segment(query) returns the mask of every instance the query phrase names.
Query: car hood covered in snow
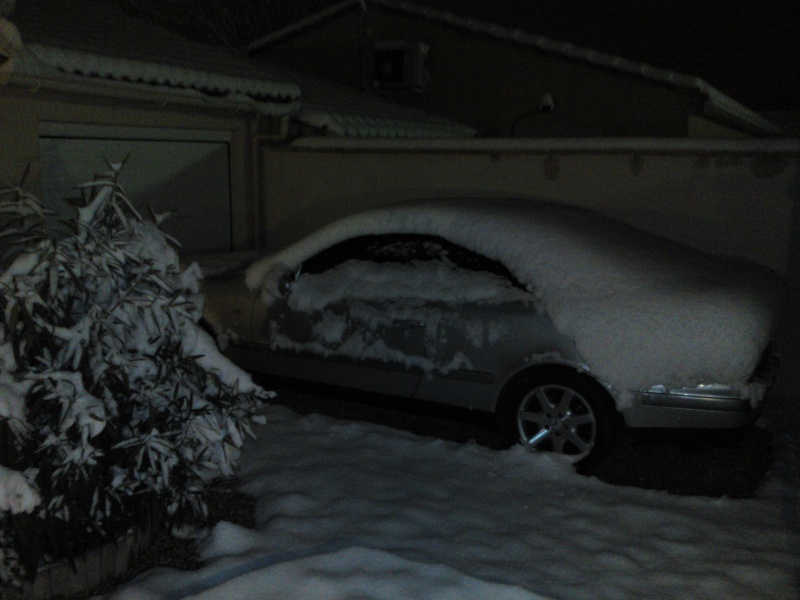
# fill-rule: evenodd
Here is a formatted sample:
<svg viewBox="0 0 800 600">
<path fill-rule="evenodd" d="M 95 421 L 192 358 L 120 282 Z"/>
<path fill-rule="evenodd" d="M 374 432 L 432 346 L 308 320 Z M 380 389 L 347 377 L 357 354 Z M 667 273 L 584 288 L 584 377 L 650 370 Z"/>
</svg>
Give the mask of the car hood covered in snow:
<svg viewBox="0 0 800 600">
<path fill-rule="evenodd" d="M 278 253 L 258 260 L 245 273 L 249 289 L 265 291 L 264 298 L 276 293 L 278 275 L 297 268 L 306 259 L 332 244 L 361 235 L 403 233 L 437 235 L 501 262 L 536 295 L 558 331 L 572 340 L 594 375 L 617 391 L 618 398 L 631 398 L 629 392 L 658 384 L 678 388 L 714 383 L 728 384 L 748 396 L 748 381 L 766 347 L 784 301 L 784 286 L 779 276 L 765 267 L 722 259 L 636 229 L 592 211 L 540 201 L 501 199 L 443 199 L 400 203 L 378 208 L 339 220 Z"/>
</svg>

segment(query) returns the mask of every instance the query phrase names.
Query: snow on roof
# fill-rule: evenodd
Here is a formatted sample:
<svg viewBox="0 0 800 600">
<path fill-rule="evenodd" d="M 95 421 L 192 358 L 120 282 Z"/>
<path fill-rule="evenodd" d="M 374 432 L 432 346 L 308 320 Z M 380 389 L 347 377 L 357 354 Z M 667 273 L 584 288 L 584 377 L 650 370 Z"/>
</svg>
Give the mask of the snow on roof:
<svg viewBox="0 0 800 600">
<path fill-rule="evenodd" d="M 277 294 L 276 286 L 281 275 L 295 270 L 304 260 L 332 244 L 361 235 L 388 233 L 419 233 L 437 235 L 506 264 L 516 278 L 534 292 L 559 332 L 571 339 L 594 374 L 616 390 L 625 403 L 631 399 L 629 392 L 657 385 L 680 387 L 714 383 L 732 385 L 744 394 L 758 393 L 746 385 L 768 342 L 783 301 L 783 286 L 778 276 L 764 267 L 729 262 L 644 232 L 585 209 L 530 200 L 491 199 L 444 199 L 407 202 L 381 207 L 337 221 L 280 252 L 257 261 L 246 272 L 247 287 Z"/>
<path fill-rule="evenodd" d="M 357 91 L 342 85 L 322 80 L 306 74 L 292 73 L 292 77 L 303 92 L 297 117 L 300 121 L 315 127 L 322 128 L 335 135 L 345 137 L 396 138 L 429 138 L 472 137 L 478 132 L 472 127 L 416 109 L 405 107 L 374 95 Z"/>
<path fill-rule="evenodd" d="M 20 30 L 26 49 L 18 68 L 24 74 L 38 76 L 45 70 L 54 68 L 63 72 L 91 77 L 147 84 L 170 88 L 187 88 L 201 91 L 212 96 L 247 96 L 269 108 L 266 112 L 284 113 L 301 94 L 297 85 L 268 66 L 251 61 L 238 59 L 230 55 L 228 49 L 192 42 L 161 28 L 128 16 L 108 3 L 91 0 L 39 0 L 35 2 L 20 2 L 14 13 L 14 22 Z"/>
<path fill-rule="evenodd" d="M 99 78 L 151 84 L 168 88 L 193 89 L 214 96 L 252 99 L 262 113 L 277 114 L 298 113 L 299 121 L 324 129 L 335 135 L 350 137 L 468 137 L 477 134 L 474 128 L 415 109 L 406 108 L 378 97 L 302 74 L 286 72 L 261 63 L 232 58 L 226 49 L 193 42 L 137 19 L 131 18 L 108 4 L 89 0 L 79 3 L 75 1 L 39 0 L 34 10 L 32 3 L 23 3 L 15 14 L 15 21 L 22 32 L 27 52 L 22 57 L 16 71 L 37 77 L 46 69 Z"/>
<path fill-rule="evenodd" d="M 755 133 L 773 135 L 780 134 L 781 130 L 772 123 L 699 78 L 656 67 L 549 38 L 428 7 L 406 0 L 344 0 L 278 31 L 273 32 L 251 43 L 248 48 L 253 51 L 309 27 L 342 11 L 358 6 L 364 9 L 366 3 L 402 12 L 462 29 L 473 33 L 539 49 L 545 52 L 642 78 L 672 87 L 693 91 L 708 98 L 704 110 L 713 116 L 722 116 L 732 120 L 741 126 Z"/>
</svg>

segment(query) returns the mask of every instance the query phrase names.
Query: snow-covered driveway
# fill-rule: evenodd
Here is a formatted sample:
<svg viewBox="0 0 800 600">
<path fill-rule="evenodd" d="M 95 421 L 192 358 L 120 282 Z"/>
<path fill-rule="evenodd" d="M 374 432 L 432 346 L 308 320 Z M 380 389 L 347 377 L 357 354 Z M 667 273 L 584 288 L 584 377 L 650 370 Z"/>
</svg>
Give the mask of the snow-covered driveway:
<svg viewBox="0 0 800 600">
<path fill-rule="evenodd" d="M 800 418 L 783 403 L 767 415 L 776 429 L 777 448 L 773 469 L 755 499 L 742 500 L 681 497 L 659 492 L 614 486 L 574 474 L 568 466 L 546 455 L 531 456 L 520 448 L 497 452 L 474 444 L 456 444 L 371 424 L 342 421 L 317 415 L 300 416 L 280 406 L 267 407 L 268 424 L 261 429 L 258 440 L 248 442 L 241 466 L 244 490 L 258 497 L 256 530 L 220 523 L 211 533 L 204 551 L 210 565 L 196 573 L 150 572 L 118 593 L 121 597 L 282 598 L 740 598 L 796 599 L 800 593 L 800 450 L 797 434 Z"/>
</svg>

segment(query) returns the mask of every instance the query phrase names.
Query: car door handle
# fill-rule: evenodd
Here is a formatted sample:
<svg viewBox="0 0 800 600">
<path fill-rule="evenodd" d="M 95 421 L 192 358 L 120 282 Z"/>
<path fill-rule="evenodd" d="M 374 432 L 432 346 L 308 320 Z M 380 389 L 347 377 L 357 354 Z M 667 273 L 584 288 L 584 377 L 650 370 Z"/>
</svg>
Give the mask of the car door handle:
<svg viewBox="0 0 800 600">
<path fill-rule="evenodd" d="M 407 329 L 421 327 L 425 327 L 423 322 L 411 319 L 395 319 L 393 322 L 394 326 Z"/>
</svg>

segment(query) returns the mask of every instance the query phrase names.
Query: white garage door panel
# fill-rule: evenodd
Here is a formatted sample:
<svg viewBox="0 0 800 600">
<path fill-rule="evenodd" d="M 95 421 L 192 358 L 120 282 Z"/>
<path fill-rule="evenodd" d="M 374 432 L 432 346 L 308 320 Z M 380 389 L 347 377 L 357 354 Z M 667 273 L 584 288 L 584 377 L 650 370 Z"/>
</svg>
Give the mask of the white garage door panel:
<svg viewBox="0 0 800 600">
<path fill-rule="evenodd" d="M 108 170 L 104 156 L 115 163 L 129 157 L 119 181 L 135 207 L 143 209 L 147 202 L 157 212 L 174 211 L 177 215 L 164 225 L 165 231 L 176 238 L 186 252 L 231 250 L 231 227 L 228 144 L 220 141 L 188 141 L 133 139 L 96 139 L 77 137 L 53 137 L 41 136 L 40 141 L 42 173 L 43 203 L 63 217 L 73 214 L 62 198 L 76 196 L 76 185 L 93 179 L 96 173 Z"/>
</svg>

